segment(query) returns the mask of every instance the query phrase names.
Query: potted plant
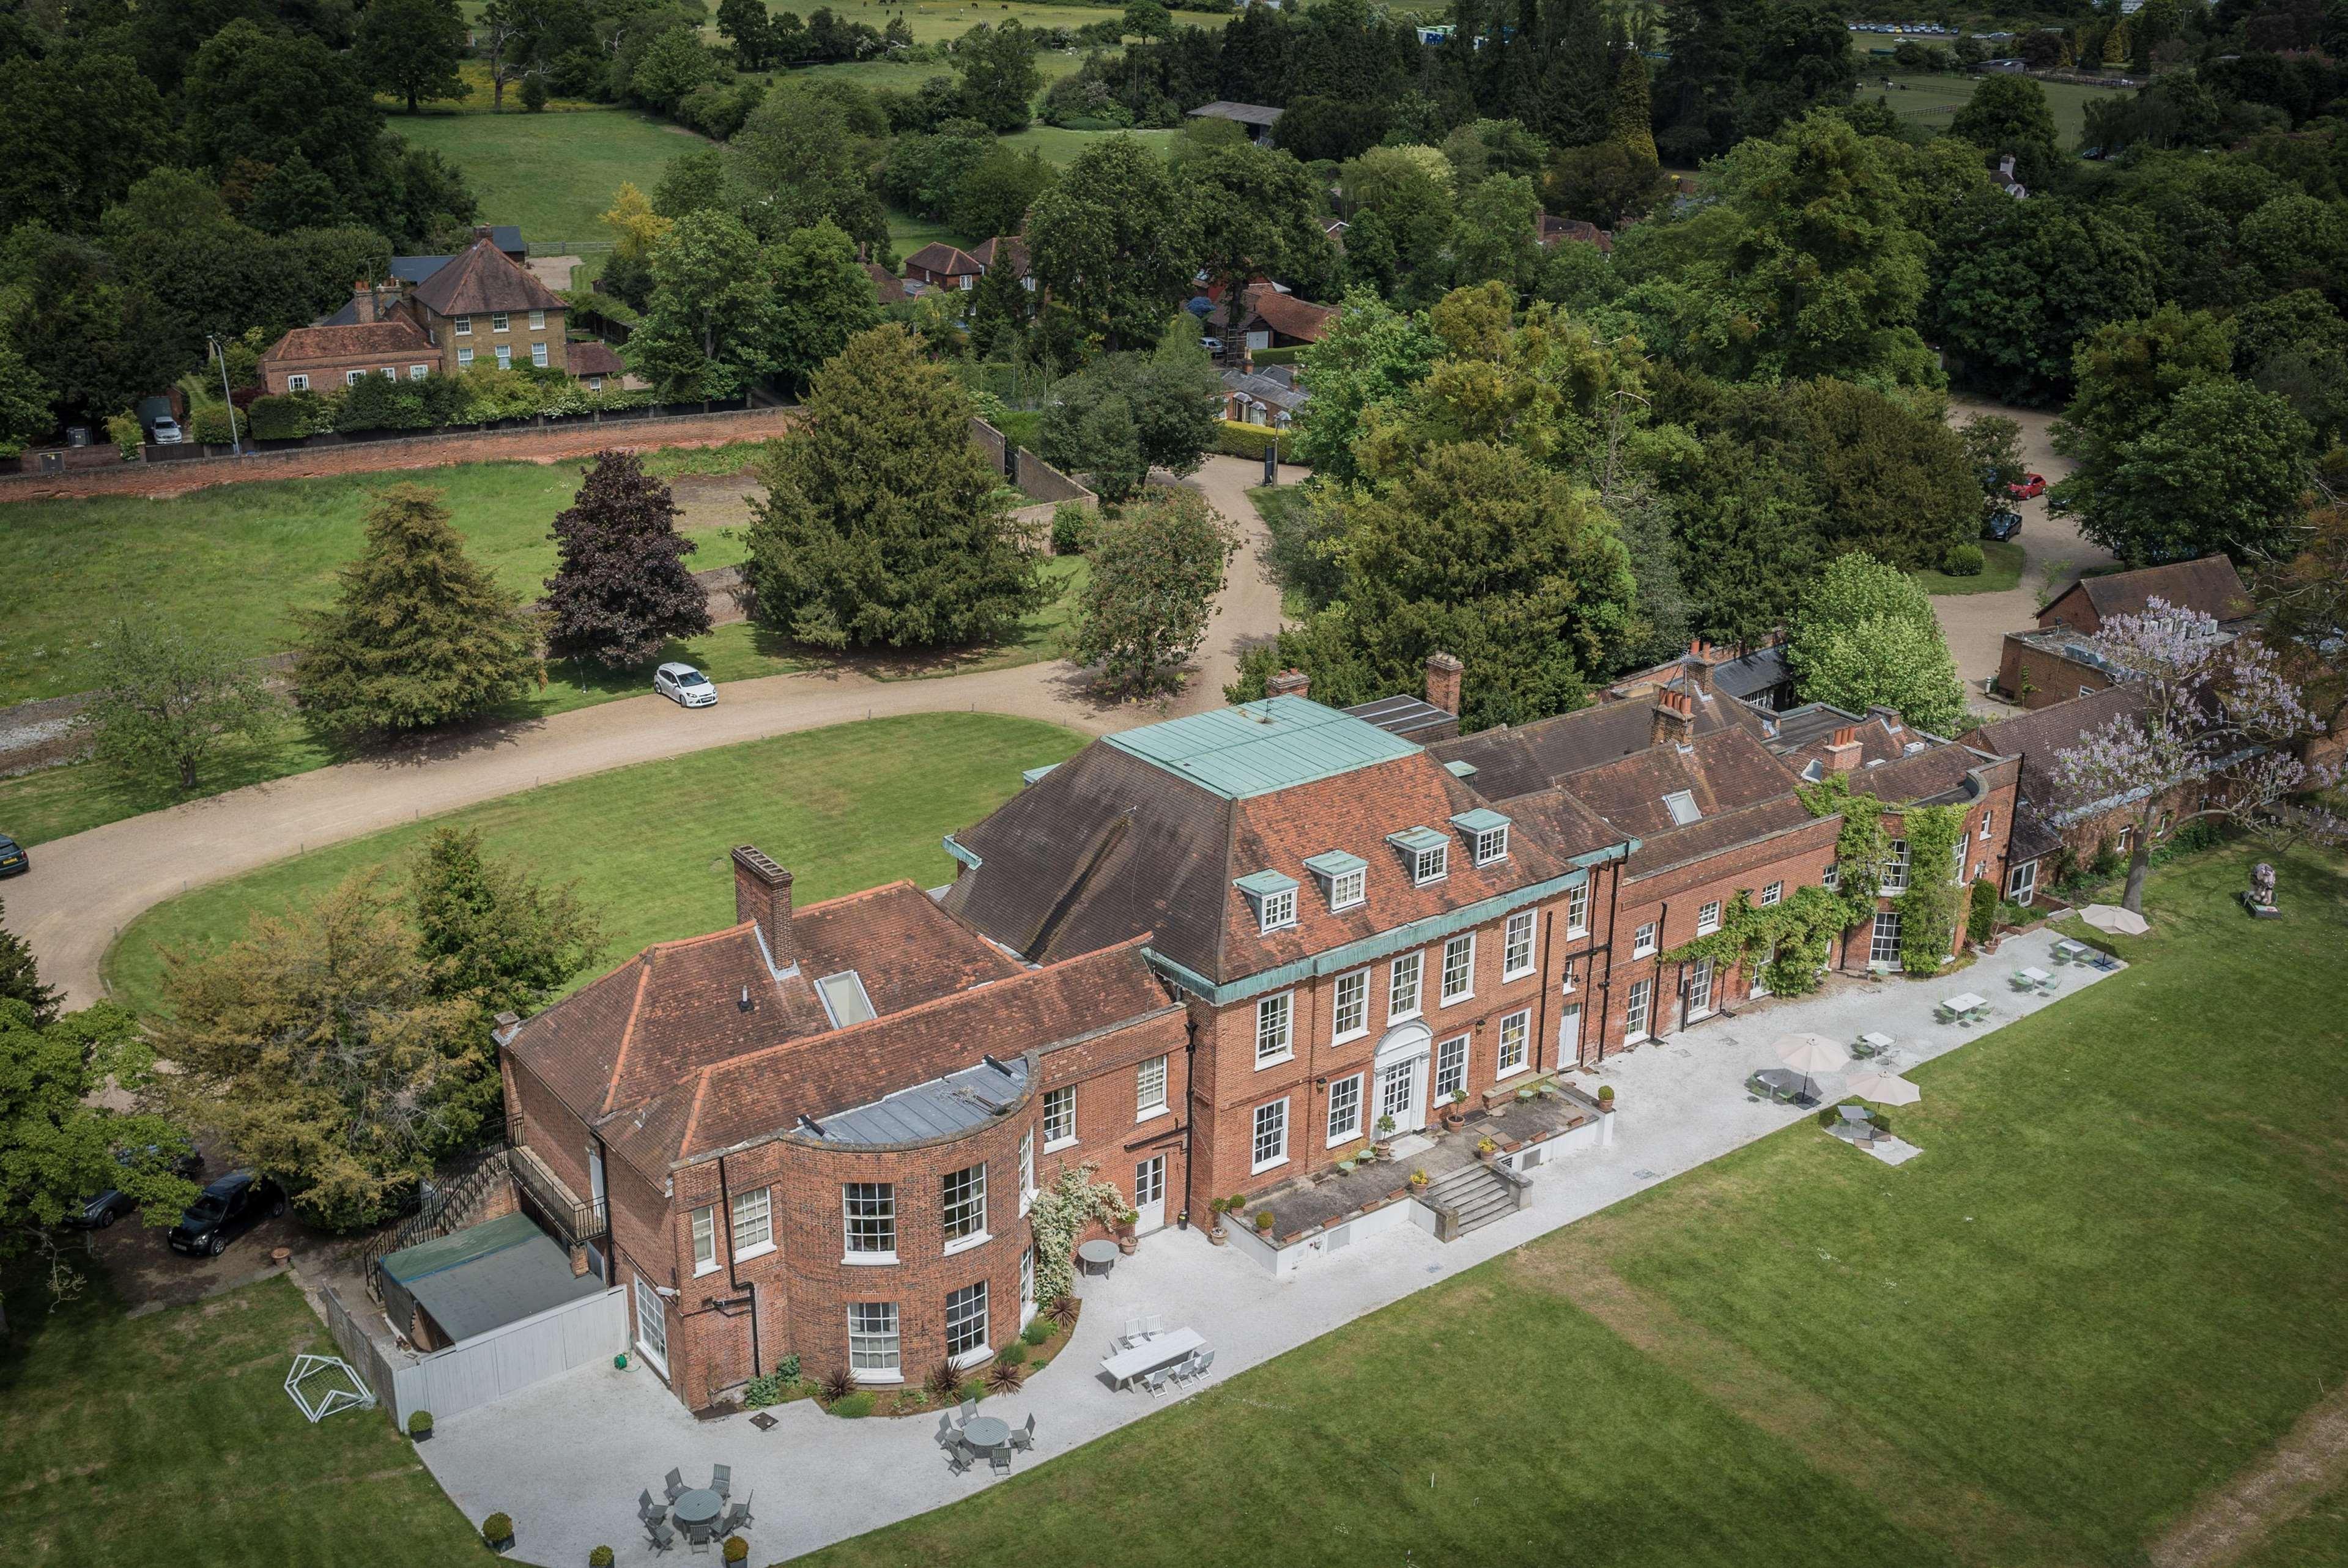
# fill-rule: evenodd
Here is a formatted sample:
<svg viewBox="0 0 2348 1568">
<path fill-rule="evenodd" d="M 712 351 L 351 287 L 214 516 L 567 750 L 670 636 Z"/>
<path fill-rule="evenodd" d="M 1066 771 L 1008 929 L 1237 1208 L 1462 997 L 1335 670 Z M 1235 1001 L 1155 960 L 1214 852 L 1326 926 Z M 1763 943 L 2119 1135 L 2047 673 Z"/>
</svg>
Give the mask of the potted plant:
<svg viewBox="0 0 2348 1568">
<path fill-rule="evenodd" d="M 1375 1151 L 1380 1158 L 1385 1156 L 1395 1129 L 1395 1122 L 1391 1115 L 1381 1115 L 1375 1125 L 1376 1135 L 1374 1145 Z"/>
<path fill-rule="evenodd" d="M 1216 1198 L 1210 1201 L 1210 1211 L 1211 1215 L 1207 1233 L 1210 1243 L 1219 1246 L 1227 1245 L 1228 1234 L 1224 1221 L 1228 1209 L 1228 1199 Z"/>
<path fill-rule="evenodd" d="M 1465 1124 L 1465 1106 L 1468 1096 L 1464 1088 L 1453 1089 L 1449 1101 L 1443 1107 L 1442 1119 L 1446 1127 L 1456 1131 Z"/>
<path fill-rule="evenodd" d="M 1601 1084 L 1597 1092 L 1597 1098 L 1601 1111 L 1610 1112 L 1614 1109 L 1615 1091 L 1612 1085 Z"/>
<path fill-rule="evenodd" d="M 740 1563 L 746 1562 L 748 1554 L 748 1546 L 745 1539 L 737 1534 L 728 1537 L 724 1543 L 723 1559 L 726 1563 Z"/>
<path fill-rule="evenodd" d="M 1253 1223 L 1260 1235 L 1269 1237 L 1275 1222 L 1274 1215 L 1271 1210 L 1261 1210 L 1254 1215 Z"/>
<path fill-rule="evenodd" d="M 429 1440 L 433 1431 L 433 1417 L 428 1410 L 419 1409 L 411 1413 L 407 1423 L 407 1430 L 412 1440 L 418 1443 Z"/>
<path fill-rule="evenodd" d="M 515 1544 L 514 1527 L 508 1514 L 499 1511 L 485 1518 L 480 1531 L 485 1542 L 492 1552 L 503 1553 L 511 1549 Z"/>
<path fill-rule="evenodd" d="M 1491 1162 L 1498 1157 L 1498 1146 L 1489 1136 L 1479 1138 L 1475 1148 L 1475 1151 L 1478 1158 L 1488 1162 Z"/>
<path fill-rule="evenodd" d="M 1121 1253 L 1129 1255 L 1137 1250 L 1138 1243 L 1136 1231 L 1138 1216 L 1137 1211 L 1128 1209 L 1120 1212 L 1117 1220 L 1117 1243 Z"/>
<path fill-rule="evenodd" d="M 1423 1170 L 1415 1170 L 1408 1178 L 1409 1185 L 1414 1191 L 1424 1191 L 1430 1182 L 1427 1172 Z"/>
<path fill-rule="evenodd" d="M 613 1549 L 608 1545 L 599 1545 L 592 1549 L 589 1559 L 589 1568 L 613 1568 L 615 1560 Z"/>
</svg>

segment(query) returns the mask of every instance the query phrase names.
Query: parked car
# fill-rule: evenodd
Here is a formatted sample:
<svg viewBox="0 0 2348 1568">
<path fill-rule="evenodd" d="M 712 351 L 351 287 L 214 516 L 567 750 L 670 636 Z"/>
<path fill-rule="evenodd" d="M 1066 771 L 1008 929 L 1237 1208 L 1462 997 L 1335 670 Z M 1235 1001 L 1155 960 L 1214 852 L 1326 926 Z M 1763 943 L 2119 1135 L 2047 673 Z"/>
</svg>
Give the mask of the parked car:
<svg viewBox="0 0 2348 1568">
<path fill-rule="evenodd" d="M 1210 335 L 1200 338 L 1201 347 L 1211 356 L 1220 356 L 1224 351 L 1224 342 L 1218 337 Z"/>
<path fill-rule="evenodd" d="M 2024 519 L 2017 511 L 2001 511 L 1993 514 L 1982 527 L 1982 533 L 1983 538 L 2002 542 L 2010 541 L 2017 537 L 2023 527 Z"/>
<path fill-rule="evenodd" d="M 0 878 L 26 873 L 30 866 L 28 851 L 6 834 L 0 834 Z"/>
<path fill-rule="evenodd" d="M 714 705 L 717 699 L 716 689 L 712 682 L 695 667 L 685 663 L 672 662 L 661 665 L 655 672 L 654 691 L 689 708 Z"/>
<path fill-rule="evenodd" d="M 180 444 L 184 438 L 182 429 L 174 419 L 168 418 L 156 419 L 152 428 L 152 439 L 155 444 L 161 445 Z"/>
<path fill-rule="evenodd" d="M 247 1170 L 221 1176 L 208 1185 L 170 1230 L 167 1241 L 173 1251 L 201 1255 L 219 1256 L 230 1243 L 266 1218 L 283 1214 L 288 1205 L 284 1191 L 273 1181 Z"/>
<path fill-rule="evenodd" d="M 2040 496 L 2047 490 L 2047 482 L 2043 475 L 2035 472 L 2027 472 L 2020 480 L 2012 482 L 2007 487 L 2010 494 L 2016 499 L 2026 500 Z"/>
<path fill-rule="evenodd" d="M 139 1202 L 118 1188 L 109 1188 L 85 1200 L 79 1208 L 67 1216 L 65 1223 L 77 1228 L 105 1229 L 117 1220 L 136 1211 Z M 201 1155 L 191 1150 L 177 1157 L 173 1161 L 174 1171 L 181 1177 L 192 1179 L 201 1169 L 204 1162 Z M 160 1147 L 150 1146 L 143 1151 L 117 1150 L 117 1161 L 128 1167 L 140 1158 L 160 1154 Z"/>
</svg>

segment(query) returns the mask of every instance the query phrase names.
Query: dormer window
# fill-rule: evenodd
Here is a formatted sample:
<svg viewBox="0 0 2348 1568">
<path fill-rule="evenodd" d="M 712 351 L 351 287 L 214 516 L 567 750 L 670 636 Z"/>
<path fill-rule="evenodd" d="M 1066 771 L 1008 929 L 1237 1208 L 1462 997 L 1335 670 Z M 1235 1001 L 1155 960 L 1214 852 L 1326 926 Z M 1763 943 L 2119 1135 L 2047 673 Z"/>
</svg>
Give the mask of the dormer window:
<svg viewBox="0 0 2348 1568">
<path fill-rule="evenodd" d="M 1235 884 L 1247 898 L 1258 920 L 1260 934 L 1292 926 L 1297 923 L 1297 882 L 1277 872 L 1266 871 L 1238 879 Z"/>
<path fill-rule="evenodd" d="M 1407 830 L 1389 836 L 1388 842 L 1400 851 L 1415 885 L 1423 886 L 1444 880 L 1447 875 L 1448 837 L 1440 831 L 1423 826 L 1415 826 Z"/>
<path fill-rule="evenodd" d="M 1332 912 L 1339 912 L 1365 903 L 1367 862 L 1358 856 L 1343 851 L 1333 851 L 1308 858 L 1303 863 L 1319 882 Z"/>
<path fill-rule="evenodd" d="M 1451 824 L 1464 835 L 1471 850 L 1472 863 L 1480 868 L 1508 858 L 1509 819 L 1488 809 L 1480 808 L 1451 818 Z"/>
</svg>

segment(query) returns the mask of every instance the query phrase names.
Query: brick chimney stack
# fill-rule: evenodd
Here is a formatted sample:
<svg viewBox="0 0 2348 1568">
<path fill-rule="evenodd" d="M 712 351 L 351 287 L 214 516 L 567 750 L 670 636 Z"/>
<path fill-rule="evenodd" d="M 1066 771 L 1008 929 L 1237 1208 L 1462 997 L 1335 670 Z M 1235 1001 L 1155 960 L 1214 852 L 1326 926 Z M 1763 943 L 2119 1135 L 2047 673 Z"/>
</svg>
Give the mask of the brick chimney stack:
<svg viewBox="0 0 2348 1568">
<path fill-rule="evenodd" d="M 1828 771 L 1848 774 L 1859 766 L 1862 752 L 1855 726 L 1845 726 L 1837 729 L 1826 754 L 1826 765 Z"/>
<path fill-rule="evenodd" d="M 1295 668 L 1289 668 L 1273 675 L 1267 682 L 1267 696 L 1305 698 L 1309 692 L 1309 677 L 1306 673 Z"/>
<path fill-rule="evenodd" d="M 374 324 L 377 318 L 376 295 L 373 284 L 366 280 L 359 280 L 354 284 L 354 311 L 356 321 L 362 325 Z"/>
<path fill-rule="evenodd" d="M 743 845 L 732 851 L 737 922 L 757 922 L 777 969 L 788 969 L 797 962 L 792 926 L 792 874 L 752 846 Z"/>
<path fill-rule="evenodd" d="M 1685 747 L 1692 745 L 1694 733 L 1695 701 L 1689 694 L 1664 690 L 1658 694 L 1652 714 L 1650 745 L 1655 747 L 1666 746 Z"/>
<path fill-rule="evenodd" d="M 1464 665 L 1451 653 L 1439 651 L 1428 655 L 1425 665 L 1426 683 L 1426 700 L 1432 706 L 1456 716 L 1461 712 L 1461 696 Z"/>
<path fill-rule="evenodd" d="M 1700 639 L 1691 641 L 1683 666 L 1692 683 L 1704 696 L 1711 696 L 1714 691 L 1714 667 L 1723 657 L 1711 645 Z"/>
</svg>

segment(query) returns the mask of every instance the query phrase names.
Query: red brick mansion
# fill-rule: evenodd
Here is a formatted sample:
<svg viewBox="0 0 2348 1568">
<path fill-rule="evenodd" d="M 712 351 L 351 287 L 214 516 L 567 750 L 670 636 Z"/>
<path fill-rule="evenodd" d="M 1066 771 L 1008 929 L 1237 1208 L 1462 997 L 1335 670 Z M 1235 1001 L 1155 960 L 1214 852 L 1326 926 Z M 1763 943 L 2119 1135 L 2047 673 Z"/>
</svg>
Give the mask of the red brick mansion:
<svg viewBox="0 0 2348 1568">
<path fill-rule="evenodd" d="M 1890 710 L 1770 709 L 1730 694 L 1716 677 L 1730 661 L 1701 647 L 1611 701 L 1530 725 L 1458 737 L 1459 661 L 1430 659 L 1427 692 L 1342 711 L 1316 704 L 1293 673 L 1266 699 L 1111 735 L 1037 775 L 993 816 L 945 840 L 954 880 L 930 893 L 905 883 L 795 908 L 789 873 L 753 849 L 736 850 L 736 924 L 653 948 L 501 1037 L 507 1099 L 527 1189 L 570 1209 L 566 1234 L 610 1284 L 628 1285 L 642 1355 L 695 1408 L 794 1354 L 808 1377 L 848 1367 L 862 1383 L 917 1381 L 942 1358 L 974 1365 L 1010 1341 L 1037 1308 L 1030 1198 L 1064 1166 L 1088 1165 L 1126 1196 L 1144 1235 L 1224 1196 L 1279 1190 L 1322 1172 L 1390 1117 L 1398 1134 L 1512 1099 L 1520 1087 L 1688 1026 L 1764 991 L 1766 954 L 1723 962 L 1683 951 L 1729 922 L 1838 882 L 1845 805 L 1864 799 L 1885 845 L 1876 910 L 1832 937 L 1821 963 L 1849 972 L 1900 964 L 1900 893 L 1917 879 L 2026 884 L 2013 845 L 2023 759 L 1910 729 Z M 1913 864 L 1904 824 L 1930 806 L 1943 861 Z"/>
</svg>

